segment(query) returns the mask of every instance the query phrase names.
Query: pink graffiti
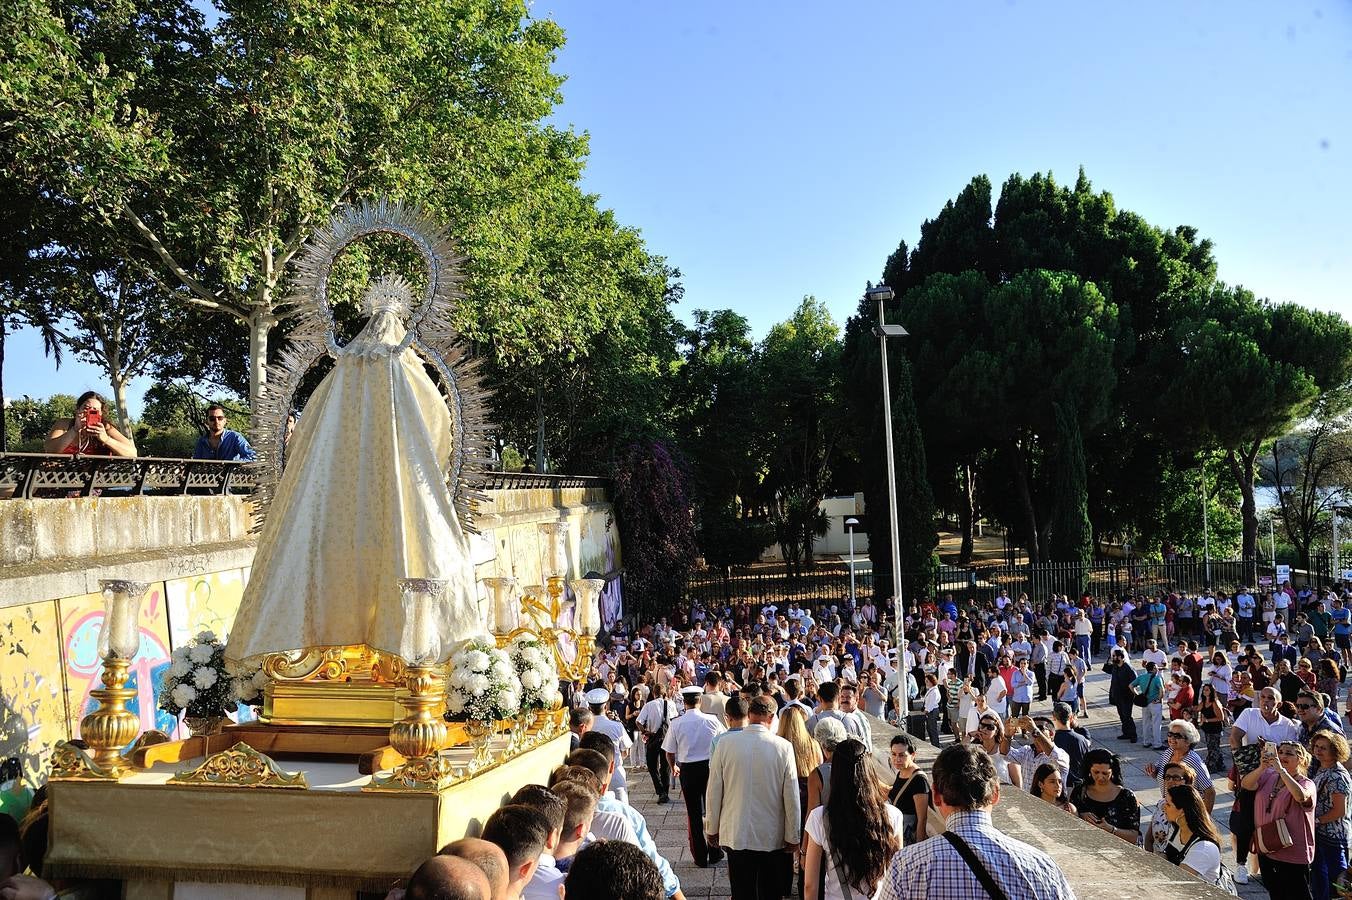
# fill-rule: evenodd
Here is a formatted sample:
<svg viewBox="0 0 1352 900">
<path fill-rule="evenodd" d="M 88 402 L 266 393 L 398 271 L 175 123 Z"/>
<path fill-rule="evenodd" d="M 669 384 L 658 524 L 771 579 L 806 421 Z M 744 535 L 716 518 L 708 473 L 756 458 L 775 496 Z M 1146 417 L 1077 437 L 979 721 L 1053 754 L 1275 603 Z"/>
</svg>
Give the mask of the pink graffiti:
<svg viewBox="0 0 1352 900">
<path fill-rule="evenodd" d="M 84 614 L 67 631 L 65 650 L 68 689 L 71 696 L 79 696 L 80 702 L 71 712 L 78 720 L 91 705 L 90 691 L 103 687 L 99 677 L 102 667 L 97 651 L 98 637 L 103 618 L 103 611 L 97 610 Z M 140 630 L 140 646 L 131 664 L 129 682 L 134 679 L 138 694 L 134 702 L 143 731 L 158 727 L 156 714 L 157 702 L 154 669 L 169 664 L 169 653 L 161 639 L 149 628 L 142 626 Z M 152 616 L 159 599 L 157 591 L 151 600 Z"/>
</svg>

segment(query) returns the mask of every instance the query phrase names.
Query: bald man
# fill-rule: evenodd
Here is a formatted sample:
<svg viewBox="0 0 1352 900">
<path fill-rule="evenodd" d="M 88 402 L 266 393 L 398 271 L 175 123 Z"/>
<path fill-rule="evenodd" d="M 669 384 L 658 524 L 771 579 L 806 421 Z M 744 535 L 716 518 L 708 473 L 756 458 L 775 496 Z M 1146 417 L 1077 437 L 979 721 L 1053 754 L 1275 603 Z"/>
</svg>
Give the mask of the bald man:
<svg viewBox="0 0 1352 900">
<path fill-rule="evenodd" d="M 498 845 L 480 838 L 464 838 L 448 844 L 439 851 L 439 855 L 453 856 L 468 860 L 480 868 L 490 884 L 492 900 L 506 900 L 509 882 L 508 862 L 504 852 Z"/>
<path fill-rule="evenodd" d="M 430 858 L 420 866 L 409 880 L 403 900 L 492 900 L 492 889 L 485 874 L 476 864 L 458 856 L 437 855 Z"/>
</svg>

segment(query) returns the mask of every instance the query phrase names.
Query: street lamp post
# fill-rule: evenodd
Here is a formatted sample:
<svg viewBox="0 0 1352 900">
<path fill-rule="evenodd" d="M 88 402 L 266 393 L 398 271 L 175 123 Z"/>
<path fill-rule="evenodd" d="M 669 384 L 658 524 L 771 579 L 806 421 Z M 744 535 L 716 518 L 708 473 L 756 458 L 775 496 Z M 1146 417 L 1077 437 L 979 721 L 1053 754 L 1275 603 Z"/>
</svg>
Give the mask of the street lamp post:
<svg viewBox="0 0 1352 900">
<path fill-rule="evenodd" d="M 859 524 L 857 519 L 853 517 L 848 517 L 844 523 L 848 531 L 849 539 L 850 592 L 850 604 L 852 610 L 856 608 L 855 567 L 854 528 Z"/>
<path fill-rule="evenodd" d="M 879 339 L 882 373 L 890 523 L 893 588 L 893 613 L 898 647 L 904 632 L 904 603 L 901 582 L 901 574 L 894 445 L 888 364 L 887 341 L 888 337 L 903 337 L 908 334 L 900 325 L 886 325 L 885 304 L 895 297 L 893 290 L 884 284 L 867 289 L 865 297 L 871 301 L 876 301 L 878 308 L 878 320 L 873 330 Z"/>
</svg>

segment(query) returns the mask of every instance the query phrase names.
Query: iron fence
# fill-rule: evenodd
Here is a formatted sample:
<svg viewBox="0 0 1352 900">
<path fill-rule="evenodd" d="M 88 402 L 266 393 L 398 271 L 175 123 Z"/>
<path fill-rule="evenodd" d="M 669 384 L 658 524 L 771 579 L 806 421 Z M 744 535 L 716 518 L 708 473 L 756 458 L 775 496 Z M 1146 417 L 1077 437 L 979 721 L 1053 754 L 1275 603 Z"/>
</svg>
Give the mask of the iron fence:
<svg viewBox="0 0 1352 900">
<path fill-rule="evenodd" d="M 88 496 L 115 494 L 224 494 L 251 491 L 257 481 L 253 464 L 234 461 L 179 459 L 148 457 L 133 458 L 55 454 L 11 453 L 0 455 L 0 496 L 22 498 Z"/>
<path fill-rule="evenodd" d="M 908 605 L 913 598 L 951 593 L 957 598 L 992 599 L 1002 588 L 1014 599 L 1025 593 L 1036 603 L 1056 592 L 1077 595 L 1082 591 L 1105 597 L 1173 588 L 1197 592 L 1209 585 L 1225 591 L 1248 582 L 1250 571 L 1269 583 L 1275 578 L 1271 561 L 1179 559 L 1158 561 L 1130 558 L 1097 560 L 1089 564 L 1055 563 L 960 567 L 943 564 L 926 573 L 903 573 L 903 596 Z M 850 600 L 850 581 L 847 567 L 818 567 L 795 577 L 777 569 L 733 569 L 727 576 L 713 569 L 696 573 L 688 579 L 681 599 L 706 606 L 742 602 L 757 604 L 797 602 L 801 605 L 844 604 Z M 1290 563 L 1293 583 L 1323 585 L 1332 583 L 1336 576 L 1329 555 L 1315 555 L 1306 569 Z M 892 596 L 890 572 L 856 572 L 855 595 L 882 600 Z"/>
</svg>

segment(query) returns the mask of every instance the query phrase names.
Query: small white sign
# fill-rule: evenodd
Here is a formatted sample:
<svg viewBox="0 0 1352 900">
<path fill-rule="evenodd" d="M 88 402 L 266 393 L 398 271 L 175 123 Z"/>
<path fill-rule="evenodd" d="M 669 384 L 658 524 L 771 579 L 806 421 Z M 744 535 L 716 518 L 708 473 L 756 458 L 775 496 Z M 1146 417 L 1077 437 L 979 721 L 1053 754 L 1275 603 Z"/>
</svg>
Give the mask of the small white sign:
<svg viewBox="0 0 1352 900">
<path fill-rule="evenodd" d="M 1258 581 L 1259 586 L 1272 586 L 1272 576 L 1262 575 L 1264 576 L 1259 576 Z"/>
<path fill-rule="evenodd" d="M 1291 567 L 1287 564 L 1278 564 L 1276 567 L 1276 575 L 1277 583 L 1281 584 L 1290 582 L 1291 578 Z"/>
</svg>

